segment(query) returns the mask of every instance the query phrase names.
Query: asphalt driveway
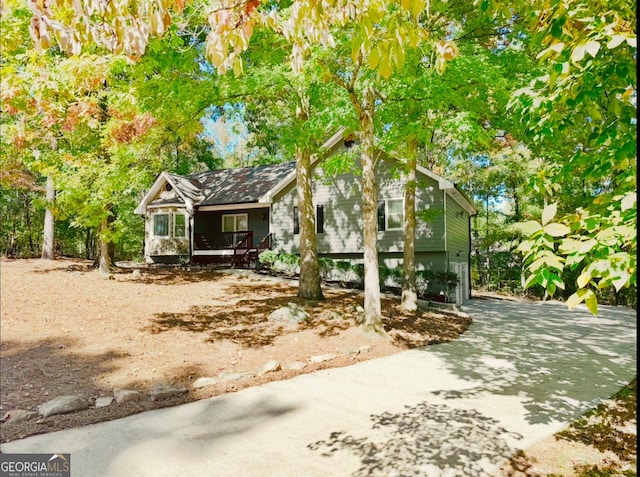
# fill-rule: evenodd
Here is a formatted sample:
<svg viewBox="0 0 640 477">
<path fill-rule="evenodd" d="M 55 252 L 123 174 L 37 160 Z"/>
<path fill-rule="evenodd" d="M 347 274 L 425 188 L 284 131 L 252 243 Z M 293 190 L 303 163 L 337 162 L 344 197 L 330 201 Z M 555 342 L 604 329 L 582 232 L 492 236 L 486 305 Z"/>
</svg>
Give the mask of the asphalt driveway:
<svg viewBox="0 0 640 477">
<path fill-rule="evenodd" d="M 403 475 L 469 477 L 489 475 L 505 458 L 554 433 L 617 390 L 636 376 L 636 311 L 603 306 L 599 317 L 592 317 L 584 308 L 570 311 L 557 302 L 533 303 L 492 300 L 473 300 L 462 309 L 475 319 L 468 331 L 456 341 L 336 369 L 327 370 L 176 407 L 148 412 L 115 421 L 33 437 L 2 445 L 2 453 L 71 453 L 72 476 L 144 477 L 149 476 L 388 476 Z"/>
</svg>

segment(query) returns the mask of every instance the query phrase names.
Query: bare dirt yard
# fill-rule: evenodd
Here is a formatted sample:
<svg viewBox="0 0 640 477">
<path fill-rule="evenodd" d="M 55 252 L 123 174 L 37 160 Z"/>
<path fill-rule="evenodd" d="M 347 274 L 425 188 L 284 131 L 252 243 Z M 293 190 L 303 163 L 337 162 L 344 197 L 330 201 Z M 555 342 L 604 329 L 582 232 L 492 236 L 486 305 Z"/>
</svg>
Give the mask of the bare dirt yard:
<svg viewBox="0 0 640 477">
<path fill-rule="evenodd" d="M 64 259 L 53 261 L 29 260 L 7 260 L 0 261 L 1 295 L 0 348 L 0 415 L 3 419 L 0 441 L 5 442 L 36 434 L 118 418 L 145 410 L 197 400 L 325 368 L 342 366 L 399 352 L 408 348 L 453 340 L 466 330 L 472 320 L 444 313 L 421 310 L 416 316 L 397 312 L 398 298 L 383 297 L 384 325 L 391 339 L 363 332 L 357 324 L 357 306 L 363 302 L 362 293 L 335 288 L 325 288 L 326 301 L 310 303 L 297 298 L 295 283 L 246 271 L 205 269 L 186 271 L 144 268 L 138 272 L 124 268 L 107 279 L 90 269 L 90 262 Z M 83 395 L 91 404 L 88 409 L 46 417 L 31 413 L 30 419 L 17 422 L 15 410 L 38 411 L 38 406 L 54 398 L 67 395 Z M 307 321 L 292 325 L 268 320 L 269 314 L 290 302 L 299 305 L 311 316 Z M 95 408 L 97 398 L 114 396 L 114 388 L 140 392 L 139 399 Z M 149 396 L 157 382 L 185 388 L 188 392 L 170 398 L 153 401 Z M 199 388 L 193 387 L 194 381 L 209 376 L 217 383 Z M 275 370 L 261 373 L 269 360 Z"/>
</svg>

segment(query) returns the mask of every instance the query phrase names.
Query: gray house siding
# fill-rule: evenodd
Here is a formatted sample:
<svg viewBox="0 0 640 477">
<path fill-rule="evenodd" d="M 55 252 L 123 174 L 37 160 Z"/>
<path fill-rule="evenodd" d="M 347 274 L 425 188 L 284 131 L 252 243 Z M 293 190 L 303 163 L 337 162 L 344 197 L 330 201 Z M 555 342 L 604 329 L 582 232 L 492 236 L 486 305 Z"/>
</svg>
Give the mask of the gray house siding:
<svg viewBox="0 0 640 477">
<path fill-rule="evenodd" d="M 294 253 L 293 208 L 297 204 L 295 183 L 288 186 L 275 197 L 271 208 L 270 223 L 270 228 L 273 238 L 274 244 L 274 248 L 289 253 Z M 294 251 L 298 251 L 298 245 L 296 242 Z"/>
<path fill-rule="evenodd" d="M 419 175 L 418 186 L 416 192 L 416 252 L 441 252 L 445 251 L 445 234 L 444 199 L 444 192 L 440 190 L 436 181 L 430 178 Z"/>
<path fill-rule="evenodd" d="M 468 259 L 468 255 L 470 247 L 469 240 L 469 214 L 456 202 L 450 197 L 446 197 L 446 204 L 447 235 L 446 239 L 447 248 L 451 262 L 466 262 Z"/>
<path fill-rule="evenodd" d="M 331 177 L 324 177 L 322 168 L 316 168 L 312 187 L 314 206 L 322 205 L 324 212 L 324 232 L 317 235 L 318 253 L 325 255 L 357 254 L 362 252 L 362 200 L 360 176 L 352 172 Z M 444 206 L 443 191 L 439 190 L 437 181 L 425 176 L 420 176 L 416 199 L 418 216 L 424 211 L 430 210 L 428 220 L 418 219 L 416 230 L 416 253 L 445 251 L 444 232 Z M 275 197 L 272 209 L 271 229 L 274 234 L 276 247 L 289 253 L 298 253 L 299 237 L 293 234 L 293 209 L 297 204 L 296 188 L 293 184 Z M 399 174 L 393 168 L 389 161 L 379 159 L 376 165 L 376 172 L 378 180 L 378 200 L 397 199 L 403 202 L 404 184 Z M 378 250 L 382 253 L 401 253 L 403 249 L 403 229 L 399 228 L 378 232 Z"/>
</svg>

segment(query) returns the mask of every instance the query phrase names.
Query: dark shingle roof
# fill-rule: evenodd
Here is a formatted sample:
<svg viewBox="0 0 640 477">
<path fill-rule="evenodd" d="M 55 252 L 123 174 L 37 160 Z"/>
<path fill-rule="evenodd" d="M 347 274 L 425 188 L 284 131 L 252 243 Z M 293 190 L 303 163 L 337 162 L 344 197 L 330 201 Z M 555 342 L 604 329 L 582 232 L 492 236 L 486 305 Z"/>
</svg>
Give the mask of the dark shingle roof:
<svg viewBox="0 0 640 477">
<path fill-rule="evenodd" d="M 181 187 L 188 180 L 191 184 L 199 186 L 199 198 L 198 205 L 217 205 L 256 202 L 284 179 L 290 173 L 295 170 L 295 161 L 282 164 L 268 165 L 230 169 L 222 169 L 197 173 L 184 178 L 182 183 L 177 187 Z"/>
</svg>

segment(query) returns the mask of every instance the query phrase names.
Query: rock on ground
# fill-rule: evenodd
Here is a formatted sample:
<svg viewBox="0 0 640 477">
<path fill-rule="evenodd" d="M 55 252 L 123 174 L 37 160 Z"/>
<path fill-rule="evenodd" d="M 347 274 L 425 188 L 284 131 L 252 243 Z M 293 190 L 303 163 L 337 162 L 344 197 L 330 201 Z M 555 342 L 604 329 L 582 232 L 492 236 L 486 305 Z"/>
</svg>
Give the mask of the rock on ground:
<svg viewBox="0 0 640 477">
<path fill-rule="evenodd" d="M 219 376 L 222 381 L 226 382 L 237 381 L 242 379 L 245 378 L 253 376 L 253 373 L 249 372 L 226 372 L 224 373 L 223 373 Z"/>
<path fill-rule="evenodd" d="M 262 367 L 259 373 L 260 375 L 268 373 L 277 371 L 281 369 L 281 365 L 278 361 L 274 360 L 268 360 Z"/>
<path fill-rule="evenodd" d="M 293 323 L 297 324 L 309 319 L 309 315 L 303 308 L 298 305 L 294 303 L 288 303 L 287 305 L 278 309 L 274 311 L 268 316 L 268 320 L 278 322 Z"/>
<path fill-rule="evenodd" d="M 202 388 L 207 386 L 211 386 L 217 384 L 217 379 L 212 377 L 202 377 L 200 378 L 199 378 L 194 382 L 192 386 L 195 388 Z"/>
<path fill-rule="evenodd" d="M 3 418 L 6 422 L 6 424 L 16 423 L 24 421 L 30 420 L 38 416 L 38 413 L 34 411 L 22 410 L 21 408 L 16 410 L 8 411 Z"/>
<path fill-rule="evenodd" d="M 326 354 L 322 355 L 319 355 L 311 357 L 309 361 L 311 363 L 319 363 L 331 360 L 336 358 L 337 356 L 334 354 Z"/>
<path fill-rule="evenodd" d="M 115 400 L 118 404 L 130 401 L 137 400 L 141 397 L 139 392 L 132 390 L 127 390 L 116 388 L 113 390 Z"/>
<path fill-rule="evenodd" d="M 303 369 L 306 367 L 306 363 L 301 361 L 297 361 L 286 364 L 286 369 L 291 370 L 298 371 Z"/>
<path fill-rule="evenodd" d="M 108 406 L 112 404 L 114 400 L 114 397 L 110 396 L 105 396 L 107 397 L 100 397 L 96 399 L 95 404 L 95 408 L 107 407 Z"/>
<path fill-rule="evenodd" d="M 44 417 L 60 414 L 64 414 L 89 408 L 90 404 L 89 400 L 83 396 L 79 395 L 72 396 L 61 396 L 53 399 L 39 406 L 38 409 L 39 413 Z"/>
<path fill-rule="evenodd" d="M 165 383 L 159 382 L 154 385 L 151 393 L 151 397 L 153 401 L 174 397 L 188 392 L 187 388 L 173 386 Z"/>
<path fill-rule="evenodd" d="M 348 348 L 344 348 L 340 351 L 344 354 L 348 356 L 354 356 L 359 354 L 360 353 L 360 349 L 357 347 L 346 347 Z"/>
</svg>

